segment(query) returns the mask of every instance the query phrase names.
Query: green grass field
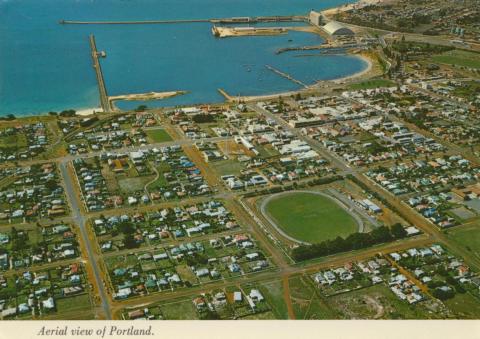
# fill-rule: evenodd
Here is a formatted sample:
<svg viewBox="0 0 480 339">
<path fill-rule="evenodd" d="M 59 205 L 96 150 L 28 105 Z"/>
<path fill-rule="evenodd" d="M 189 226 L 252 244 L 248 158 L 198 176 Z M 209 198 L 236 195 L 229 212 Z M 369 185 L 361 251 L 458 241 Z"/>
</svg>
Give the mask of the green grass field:
<svg viewBox="0 0 480 339">
<path fill-rule="evenodd" d="M 357 230 L 357 223 L 354 218 L 333 200 L 327 197 L 312 193 L 299 192 L 282 195 L 273 199 L 267 203 L 266 211 L 287 234 L 296 239 L 312 243 L 317 243 L 329 239 L 333 239 L 338 236 L 345 237 Z"/>
<path fill-rule="evenodd" d="M 153 189 L 167 186 L 168 184 L 167 180 L 165 178 L 164 174 L 171 171 L 171 168 L 169 164 L 165 162 L 161 162 L 156 168 L 159 174 L 158 179 L 152 183 L 148 186 L 148 189 Z"/>
<path fill-rule="evenodd" d="M 432 59 L 435 62 L 447 64 L 467 67 L 480 69 L 480 54 L 465 51 L 455 50 L 445 52 L 441 54 L 433 56 Z"/>
<path fill-rule="evenodd" d="M 171 141 L 172 139 L 170 135 L 163 129 L 153 129 L 151 130 L 146 130 L 147 137 L 153 142 L 156 143 Z"/>
<path fill-rule="evenodd" d="M 449 309 L 455 313 L 456 317 L 463 319 L 479 319 L 480 311 L 480 303 L 474 296 L 469 293 L 461 294 L 457 293 L 454 298 L 446 300 L 444 303 Z"/>
<path fill-rule="evenodd" d="M 144 185 L 150 181 L 155 177 L 153 176 L 146 176 L 144 177 L 123 178 L 119 180 L 118 179 L 118 184 L 122 190 L 124 192 L 128 194 L 137 191 L 142 190 L 144 189 Z"/>
<path fill-rule="evenodd" d="M 320 298 L 314 287 L 308 283 L 306 277 L 296 276 L 289 279 L 290 293 L 290 297 L 295 315 L 296 319 L 302 319 L 307 320 L 312 319 L 337 319 L 339 316 L 334 309 L 331 308 L 324 299 Z"/>
<path fill-rule="evenodd" d="M 264 295 L 269 303 L 272 307 L 272 311 L 277 319 L 288 319 L 288 310 L 284 300 L 284 292 L 281 279 L 275 281 L 263 283 L 259 286 L 260 290 Z"/>
<path fill-rule="evenodd" d="M 161 310 L 167 320 L 194 320 L 198 319 L 197 313 L 191 299 L 182 299 L 184 300 L 179 300 L 172 302 L 165 303 L 160 305 Z"/>
<path fill-rule="evenodd" d="M 480 94 L 480 83 L 479 83 L 475 81 L 470 81 L 464 83 L 465 86 L 456 87 L 454 91 L 453 90 L 453 94 L 460 97 L 469 99 L 476 95 Z"/>
<path fill-rule="evenodd" d="M 28 144 L 27 141 L 26 135 L 18 133 L 18 134 L 0 137 L 0 148 L 7 148 L 22 149 L 26 148 Z"/>
<path fill-rule="evenodd" d="M 211 166 L 213 166 L 221 176 L 226 175 L 234 174 L 235 175 L 239 175 L 241 171 L 244 167 L 239 161 L 233 160 L 223 160 L 219 161 L 211 162 Z"/>
<path fill-rule="evenodd" d="M 57 302 L 57 308 L 59 312 L 78 310 L 91 309 L 90 299 L 89 298 L 88 294 L 85 293 L 80 295 L 66 298 L 61 298 L 57 299 L 56 304 Z"/>
<path fill-rule="evenodd" d="M 375 80 L 370 80 L 352 84 L 348 86 L 349 89 L 354 90 L 360 90 L 377 88 L 384 87 L 390 87 L 395 85 L 396 84 L 392 81 L 385 79 L 373 79 Z"/>
<path fill-rule="evenodd" d="M 478 259 L 480 259 L 480 220 L 470 226 L 457 228 L 449 232 L 449 237 L 460 244 L 464 247 L 474 256 Z"/>
</svg>

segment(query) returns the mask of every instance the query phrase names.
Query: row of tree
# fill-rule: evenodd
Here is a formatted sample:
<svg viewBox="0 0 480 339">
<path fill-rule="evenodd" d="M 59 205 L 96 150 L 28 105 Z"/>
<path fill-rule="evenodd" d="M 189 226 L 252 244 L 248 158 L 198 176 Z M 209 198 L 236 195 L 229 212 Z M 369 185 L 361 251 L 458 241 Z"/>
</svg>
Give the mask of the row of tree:
<svg viewBox="0 0 480 339">
<path fill-rule="evenodd" d="M 381 226 L 367 233 L 354 233 L 344 238 L 338 237 L 332 240 L 328 240 L 312 245 L 302 245 L 292 250 L 292 256 L 295 261 L 302 261 L 338 253 L 365 248 L 378 244 L 389 242 L 406 237 L 407 233 L 401 224 L 397 223 L 390 228 L 385 226 Z"/>
</svg>

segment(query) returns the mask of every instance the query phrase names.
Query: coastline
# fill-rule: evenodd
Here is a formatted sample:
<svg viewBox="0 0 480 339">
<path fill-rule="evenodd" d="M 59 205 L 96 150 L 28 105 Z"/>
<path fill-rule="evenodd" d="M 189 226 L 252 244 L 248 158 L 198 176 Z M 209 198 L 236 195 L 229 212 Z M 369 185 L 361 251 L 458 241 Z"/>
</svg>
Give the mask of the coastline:
<svg viewBox="0 0 480 339">
<path fill-rule="evenodd" d="M 362 77 L 369 77 L 376 67 L 374 67 L 375 60 L 363 54 L 346 52 L 345 55 L 354 56 L 363 60 L 366 64 L 365 68 L 355 73 L 338 78 L 334 78 L 326 80 L 318 80 L 304 88 L 280 92 L 263 94 L 235 97 L 225 93 L 225 102 L 234 102 L 240 100 L 250 101 L 265 100 L 281 96 L 291 96 L 299 93 L 303 94 L 326 88 L 336 85 L 340 85 L 352 80 Z M 153 92 L 140 94 L 130 94 L 113 96 L 109 97 L 109 101 L 112 106 L 114 111 L 122 111 L 115 105 L 115 101 L 160 100 L 187 93 L 183 91 L 172 91 L 170 92 L 161 92 L 157 93 Z M 349 4 L 345 4 L 320 11 L 322 13 L 333 13 L 355 7 L 385 1 L 383 0 L 360 0 Z M 325 37 L 321 30 L 313 26 L 309 25 L 305 26 L 282 27 L 282 34 L 284 29 L 294 31 L 307 32 Z M 98 107 L 81 108 L 77 109 L 73 107 L 66 107 L 63 109 L 75 109 L 77 116 L 88 116 L 97 113 L 103 113 L 102 109 Z M 17 119 L 25 117 L 40 116 L 46 116 L 49 112 L 35 112 L 32 109 L 32 113 L 18 115 L 13 113 Z M 221 104 L 223 101 L 212 101 L 211 104 Z M 273 28 L 263 28 L 267 31 Z"/>
<path fill-rule="evenodd" d="M 326 80 L 319 80 L 313 84 L 309 85 L 305 88 L 301 88 L 297 90 L 288 91 L 257 95 L 235 96 L 229 94 L 223 89 L 219 90 L 226 102 L 232 103 L 241 101 L 250 102 L 254 101 L 271 100 L 280 97 L 287 97 L 299 94 L 308 94 L 330 85 L 341 85 L 348 81 L 357 79 L 361 77 L 371 77 L 375 75 L 374 73 L 374 60 L 364 54 L 358 54 L 346 53 L 349 55 L 362 59 L 367 65 L 366 67 L 358 72 L 343 77 Z M 115 112 L 122 111 L 115 105 L 115 101 L 124 101 L 138 100 L 138 94 L 133 94 L 129 95 L 124 95 L 108 97 L 113 107 Z M 84 108 L 76 109 L 76 116 L 85 117 L 98 113 L 103 113 L 103 110 L 99 107 L 91 107 L 89 108 Z M 160 95 L 156 100 L 160 100 L 179 95 L 185 94 L 185 91 L 172 91 L 170 92 L 165 92 L 155 93 Z M 48 112 L 43 113 L 18 116 L 17 119 L 26 118 L 34 116 L 47 116 Z M 209 104 L 220 104 L 223 102 L 212 102 Z"/>
<path fill-rule="evenodd" d="M 374 66 L 373 64 L 373 60 L 369 57 L 363 54 L 349 54 L 361 59 L 365 62 L 367 63 L 367 67 L 365 69 L 353 74 L 339 78 L 330 80 L 331 81 L 335 83 L 340 84 L 344 83 L 346 81 L 355 79 L 364 76 L 366 76 L 373 71 Z M 320 83 L 322 82 L 321 80 Z"/>
<path fill-rule="evenodd" d="M 348 10 L 361 8 L 365 6 L 376 4 L 378 4 L 383 2 L 386 0 L 357 0 L 357 1 L 339 6 L 334 7 L 323 10 L 321 12 L 325 17 L 330 18 L 328 17 L 337 13 L 346 11 Z"/>
<path fill-rule="evenodd" d="M 76 111 L 75 115 L 80 116 L 87 116 L 92 115 L 98 113 L 103 113 L 103 112 L 102 108 L 98 107 L 94 107 L 92 108 L 87 108 L 76 110 Z"/>
<path fill-rule="evenodd" d="M 345 84 L 345 82 L 363 77 L 369 78 L 374 76 L 375 69 L 374 64 L 374 60 L 364 54 L 355 54 L 347 53 L 347 54 L 361 59 L 367 64 L 366 68 L 360 71 L 343 77 L 327 80 L 319 80 L 313 84 L 301 89 L 290 91 L 273 93 L 271 94 L 248 96 L 233 96 L 228 94 L 224 89 L 218 90 L 225 98 L 227 102 L 237 102 L 242 101 L 249 102 L 253 101 L 270 100 L 280 97 L 287 97 L 299 94 L 305 94 L 316 91 L 330 85 L 338 85 Z"/>
</svg>

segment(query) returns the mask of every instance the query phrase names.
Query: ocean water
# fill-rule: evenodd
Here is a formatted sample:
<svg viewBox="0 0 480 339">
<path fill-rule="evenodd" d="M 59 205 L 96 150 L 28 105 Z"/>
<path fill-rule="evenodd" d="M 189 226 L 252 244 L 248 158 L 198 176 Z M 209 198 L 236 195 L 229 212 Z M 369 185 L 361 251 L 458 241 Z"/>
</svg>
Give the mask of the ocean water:
<svg viewBox="0 0 480 339">
<path fill-rule="evenodd" d="M 267 94 L 296 89 L 300 86 L 268 70 L 264 65 L 270 65 L 305 83 L 342 77 L 362 70 L 366 65 L 360 58 L 344 55 L 323 55 L 317 52 L 290 52 L 277 55 L 274 51 L 283 47 L 319 44 L 323 39 L 313 34 L 301 32 L 291 32 L 287 35 L 264 37 L 245 37 L 218 39 L 211 34 L 211 24 L 201 23 L 162 25 L 60 25 L 58 20 L 148 20 L 203 19 L 222 17 L 305 14 L 312 9 L 318 10 L 343 4 L 343 0 L 184 0 L 0 0 L 0 114 L 30 115 L 72 108 L 79 109 L 99 106 L 99 101 L 95 75 L 91 63 L 88 35 L 95 34 L 98 50 L 106 50 L 107 58 L 101 61 L 108 93 L 112 95 L 158 91 L 187 90 L 188 94 L 162 101 L 148 102 L 149 106 L 177 105 L 224 101 L 217 89 L 222 88 L 232 95 L 250 95 Z M 123 102 L 118 105 L 123 108 L 135 107 L 139 102 Z"/>
</svg>

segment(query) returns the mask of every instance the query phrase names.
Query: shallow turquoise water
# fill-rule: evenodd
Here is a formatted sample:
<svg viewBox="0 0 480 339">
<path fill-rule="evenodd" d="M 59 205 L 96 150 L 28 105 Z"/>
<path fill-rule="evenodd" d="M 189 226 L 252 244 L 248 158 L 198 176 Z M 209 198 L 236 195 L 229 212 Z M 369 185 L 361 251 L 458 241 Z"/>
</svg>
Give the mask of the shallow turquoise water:
<svg viewBox="0 0 480 339">
<path fill-rule="evenodd" d="M 295 89 L 299 86 L 269 71 L 264 65 L 271 65 L 308 84 L 316 80 L 337 78 L 359 71 L 367 65 L 356 57 L 342 55 L 306 56 L 301 52 L 274 54 L 279 47 L 319 44 L 322 39 L 310 33 L 291 32 L 287 35 L 268 37 L 248 37 L 217 39 L 210 32 L 211 25 L 205 23 L 166 25 L 111 25 L 99 26 L 59 25 L 59 19 L 84 20 L 132 20 L 183 19 L 242 16 L 305 14 L 310 10 L 331 7 L 346 2 L 338 0 L 321 1 L 307 0 L 192 0 L 188 1 L 168 0 L 0 0 L 0 115 L 10 114 L 26 115 L 70 108 L 84 108 L 98 106 L 98 94 L 95 77 L 91 64 L 88 35 L 95 34 L 98 48 L 107 52 L 107 58 L 101 61 L 109 95 L 156 91 L 187 90 L 187 95 L 148 105 L 172 105 L 219 101 L 223 100 L 216 90 L 222 88 L 234 95 L 266 94 Z M 123 103 L 120 107 L 133 107 L 139 103 Z"/>
</svg>

